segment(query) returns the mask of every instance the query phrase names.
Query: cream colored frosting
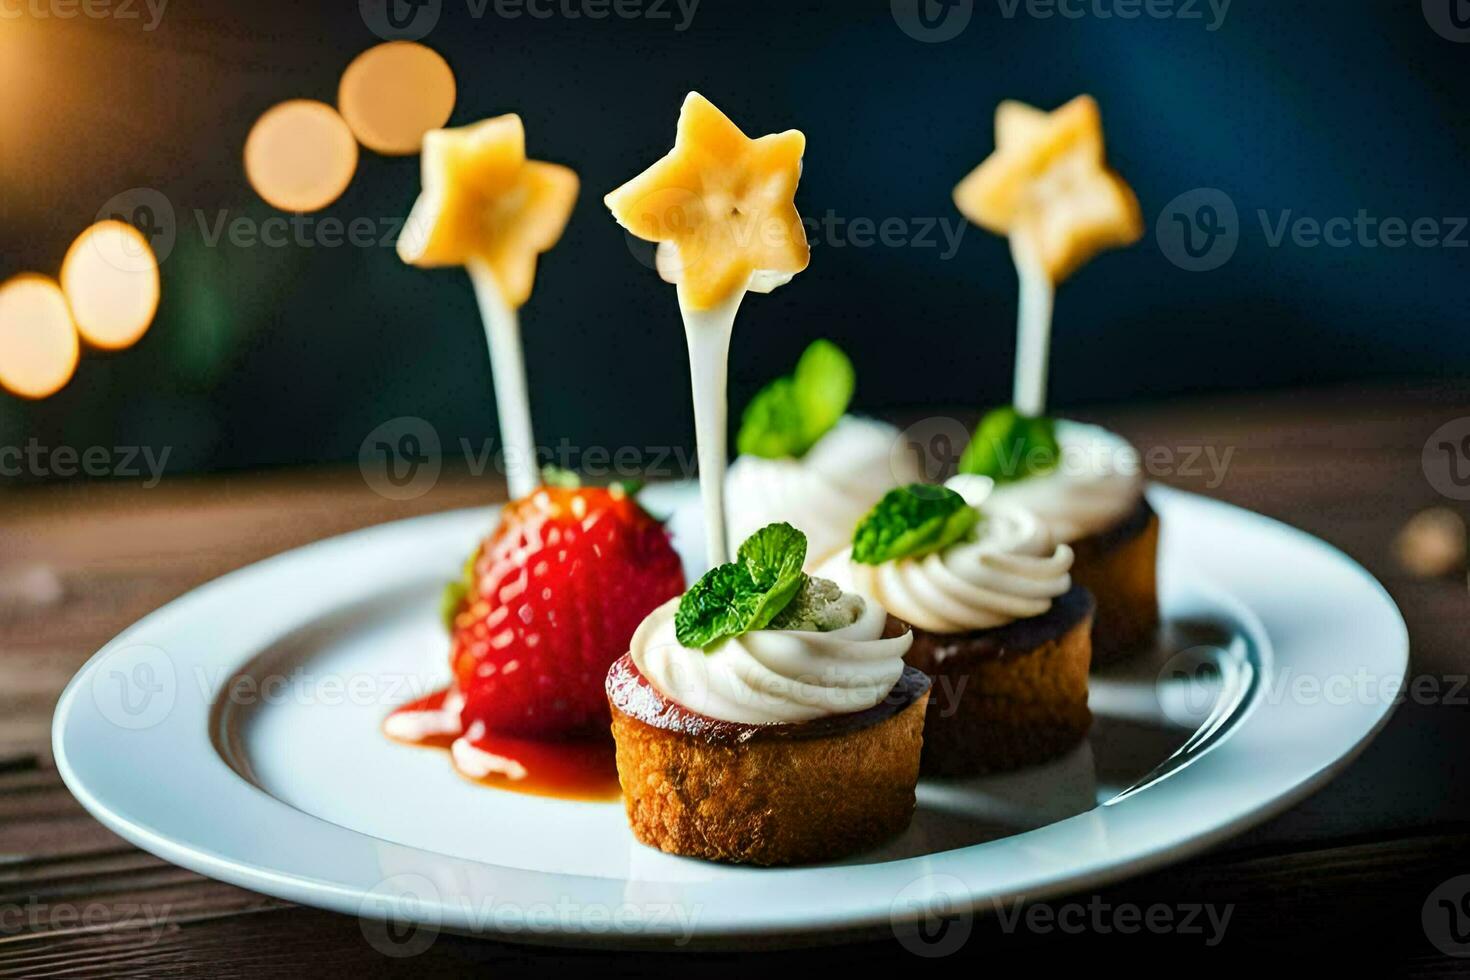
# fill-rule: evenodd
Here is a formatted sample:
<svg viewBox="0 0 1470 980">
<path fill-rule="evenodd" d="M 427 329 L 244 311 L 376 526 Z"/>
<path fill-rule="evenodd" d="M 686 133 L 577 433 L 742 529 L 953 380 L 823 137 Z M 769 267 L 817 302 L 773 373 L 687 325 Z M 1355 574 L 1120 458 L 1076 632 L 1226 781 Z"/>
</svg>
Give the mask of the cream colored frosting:
<svg viewBox="0 0 1470 980">
<path fill-rule="evenodd" d="M 862 612 L 851 625 L 827 632 L 762 629 L 726 639 L 711 651 L 686 648 L 676 640 L 675 615 L 680 600 L 676 598 L 653 610 L 636 631 L 630 645 L 630 656 L 646 680 L 667 699 L 707 717 L 744 724 L 796 723 L 864 710 L 882 702 L 899 680 L 912 634 L 883 638 L 887 614 L 875 603 L 864 601 Z"/>
<path fill-rule="evenodd" d="M 898 485 L 921 481 L 922 475 L 911 454 L 892 451 L 899 434 L 896 429 L 879 421 L 846 415 L 801 458 L 768 459 L 743 454 L 731 467 L 727 495 L 731 541 L 740 541 L 767 524 L 784 520 L 805 533 L 808 540 L 808 568 L 815 568 L 850 542 L 856 524 L 887 491 Z"/>
<path fill-rule="evenodd" d="M 1056 470 L 996 486 L 988 498 L 989 505 L 1019 507 L 1032 511 L 1047 525 L 1058 542 L 1069 543 L 1106 530 L 1132 514 L 1143 495 L 1143 477 L 1138 452 L 1120 436 L 1096 425 L 1059 420 L 1056 433 L 1061 455 Z"/>
<path fill-rule="evenodd" d="M 1070 590 L 1073 553 L 1069 546 L 1055 544 L 1050 532 L 1037 516 L 1020 508 L 990 503 L 991 481 L 985 477 L 959 476 L 946 483 L 973 505 L 986 501 L 972 537 L 935 553 L 872 565 L 852 562 L 850 547 L 829 561 L 818 573 L 875 602 L 901 620 L 929 632 L 950 634 L 992 628 L 1047 613 L 1054 599 Z"/>
</svg>

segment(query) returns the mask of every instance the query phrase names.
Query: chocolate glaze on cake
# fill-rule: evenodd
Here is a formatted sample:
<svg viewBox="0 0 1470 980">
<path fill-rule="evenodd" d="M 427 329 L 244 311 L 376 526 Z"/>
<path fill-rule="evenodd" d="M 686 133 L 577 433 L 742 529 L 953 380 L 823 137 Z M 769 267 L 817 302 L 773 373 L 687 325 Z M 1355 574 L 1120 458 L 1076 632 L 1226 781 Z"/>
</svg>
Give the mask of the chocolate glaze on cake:
<svg viewBox="0 0 1470 980">
<path fill-rule="evenodd" d="M 1069 591 L 1053 601 L 1050 609 L 1040 616 L 1015 621 L 1000 627 L 955 634 L 941 634 L 915 629 L 913 643 L 904 661 L 930 675 L 964 668 L 977 660 L 999 660 L 1028 653 L 1048 642 L 1058 639 L 1094 612 L 1095 602 L 1090 592 L 1080 585 L 1073 585 Z M 891 615 L 889 629 L 906 628 Z"/>
<path fill-rule="evenodd" d="M 862 711 L 824 717 L 801 723 L 749 724 L 716 719 L 693 711 L 668 699 L 647 681 L 629 655 L 625 654 L 610 667 L 605 686 L 610 704 L 616 709 L 652 727 L 697 738 L 711 744 L 742 744 L 757 740 L 788 740 L 818 738 L 837 735 L 873 725 L 899 714 L 930 690 L 930 680 L 923 672 L 907 665 L 890 693 L 877 704 Z"/>
</svg>

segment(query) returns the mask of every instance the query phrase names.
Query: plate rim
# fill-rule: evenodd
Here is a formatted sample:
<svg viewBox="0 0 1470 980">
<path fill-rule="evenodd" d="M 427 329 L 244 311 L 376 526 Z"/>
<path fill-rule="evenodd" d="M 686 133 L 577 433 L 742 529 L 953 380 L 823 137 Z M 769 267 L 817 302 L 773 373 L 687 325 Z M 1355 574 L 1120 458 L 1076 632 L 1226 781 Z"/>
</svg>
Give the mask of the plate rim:
<svg viewBox="0 0 1470 980">
<path fill-rule="evenodd" d="M 831 941 L 886 925 L 892 927 L 917 919 L 935 896 L 979 912 L 1018 900 L 1041 900 L 1153 870 L 1208 848 L 1255 825 L 1311 795 L 1356 758 L 1387 723 L 1397 705 L 1397 698 L 1364 707 L 1369 716 L 1353 726 L 1353 738 L 1321 766 L 1292 776 L 1291 785 L 1222 820 L 1157 846 L 1138 848 L 1121 857 L 1073 865 L 1068 873 L 1033 878 L 1020 888 L 980 892 L 957 875 L 978 858 L 977 852 L 1010 842 L 1010 848 L 1039 848 L 1038 835 L 1084 840 L 1120 818 L 1128 804 L 1094 810 L 1006 838 L 936 854 L 866 865 L 759 871 L 760 876 L 863 874 L 886 868 L 915 882 L 928 880 L 917 901 L 901 909 L 894 903 L 839 909 L 812 908 L 799 918 L 759 914 L 759 907 L 699 924 L 691 934 L 676 933 L 662 923 L 641 922 L 637 932 L 610 936 L 565 926 L 544 932 L 492 929 L 443 907 L 435 909 L 432 924 L 447 931 L 491 934 L 506 940 L 620 947 L 693 938 L 695 945 L 726 939 L 828 935 Z M 368 537 L 398 534 L 433 521 L 459 522 L 488 511 L 477 506 L 400 519 L 315 541 L 232 571 L 183 594 L 126 628 L 94 654 L 69 682 L 58 701 L 51 732 L 55 764 L 68 789 L 99 822 L 137 846 L 181 866 L 250 890 L 362 917 L 385 911 L 383 904 L 366 905 L 363 888 L 328 878 L 304 875 L 234 855 L 216 853 L 195 841 L 178 840 L 128 816 L 123 805 L 94 794 L 73 758 L 67 739 L 80 711 L 96 706 L 81 696 L 106 656 L 121 646 L 139 643 L 149 629 L 238 583 L 310 557 L 319 560 Z M 1162 486 L 1148 488 L 1155 506 L 1167 510 L 1198 508 L 1257 523 L 1337 565 L 1358 583 L 1367 585 L 1381 603 L 1393 649 L 1376 651 L 1400 690 L 1408 669 L 1409 635 L 1401 613 L 1382 584 L 1339 548 L 1283 522 L 1218 500 Z M 603 892 L 619 879 L 508 868 L 385 841 L 294 808 L 238 775 L 217 753 L 211 730 L 193 733 L 242 788 L 326 829 L 328 838 L 346 835 L 368 854 L 383 847 L 435 864 L 474 865 L 508 878 L 535 877 L 564 887 Z M 1169 780 L 1204 780 L 1260 715 L 1255 704 L 1237 730 L 1218 747 Z M 728 882 L 658 883 L 658 888 L 680 894 L 727 886 Z M 683 484 L 659 484 L 649 490 L 674 495 Z M 967 894 L 953 895 L 955 882 Z M 212 698 L 204 710 L 212 718 Z M 1147 803 L 1149 789 L 1137 795 Z M 226 666 L 237 671 L 243 661 Z"/>
</svg>

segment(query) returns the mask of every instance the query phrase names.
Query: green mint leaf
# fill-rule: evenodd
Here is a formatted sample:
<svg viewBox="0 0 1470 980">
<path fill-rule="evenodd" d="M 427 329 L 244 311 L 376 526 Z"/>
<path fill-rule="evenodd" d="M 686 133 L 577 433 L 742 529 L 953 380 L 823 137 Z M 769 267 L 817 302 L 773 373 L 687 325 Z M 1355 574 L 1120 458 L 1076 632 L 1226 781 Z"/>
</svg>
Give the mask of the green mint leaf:
<svg viewBox="0 0 1470 980">
<path fill-rule="evenodd" d="M 832 342 L 818 339 L 808 347 L 799 360 L 793 375 L 776 379 L 761 389 L 745 410 L 737 440 L 738 452 L 767 458 L 801 457 L 840 420 L 849 405 L 855 385 L 855 372 L 848 357 Z"/>
<path fill-rule="evenodd" d="M 787 524 L 773 524 L 759 530 L 739 547 L 736 561 L 715 567 L 699 579 L 682 597 L 675 615 L 675 636 L 684 647 L 708 650 L 728 637 L 764 628 L 786 607 L 801 589 L 806 578 L 802 570 L 807 548 L 806 535 Z"/>
<path fill-rule="evenodd" d="M 778 583 L 800 574 L 806 558 L 807 542 L 805 534 L 786 522 L 770 524 L 750 535 L 737 551 L 736 561 L 747 569 L 758 588 L 772 588 Z"/>
<path fill-rule="evenodd" d="M 773 381 L 760 390 L 744 411 L 741 426 L 737 436 L 737 449 L 740 453 L 765 458 L 799 457 L 810 447 L 804 437 L 800 405 L 796 396 L 794 379 L 784 376 Z"/>
<path fill-rule="evenodd" d="M 687 648 L 709 649 L 725 638 L 744 632 L 744 624 L 752 618 L 763 596 L 755 588 L 745 567 L 735 564 L 724 564 L 711 569 L 690 588 L 681 599 L 675 615 L 675 630 L 678 641 Z"/>
<path fill-rule="evenodd" d="M 1010 406 L 990 411 L 981 420 L 959 463 L 959 472 L 991 477 L 998 483 L 1009 483 L 1055 469 L 1059 462 L 1060 451 L 1055 432 L 1055 421 L 1047 417 L 1030 417 L 1022 415 Z"/>
<path fill-rule="evenodd" d="M 839 347 L 830 341 L 819 339 L 810 344 L 799 359 L 794 376 L 795 392 L 800 411 L 804 435 L 810 447 L 836 424 L 847 410 L 855 389 L 855 372 L 851 361 Z"/>
<path fill-rule="evenodd" d="M 746 631 L 764 628 L 788 604 L 801 588 L 805 577 L 802 571 L 807 552 L 807 539 L 803 532 L 786 523 L 775 523 L 762 528 L 750 536 L 737 551 L 737 563 L 745 568 L 756 590 L 764 593 L 765 598 L 746 627 Z"/>
<path fill-rule="evenodd" d="M 852 557 L 855 562 L 874 565 L 902 558 L 918 557 L 944 548 L 966 537 L 979 520 L 979 512 L 968 505 L 959 494 L 948 488 L 915 484 L 895 489 L 886 494 L 859 524 L 854 535 Z"/>
</svg>

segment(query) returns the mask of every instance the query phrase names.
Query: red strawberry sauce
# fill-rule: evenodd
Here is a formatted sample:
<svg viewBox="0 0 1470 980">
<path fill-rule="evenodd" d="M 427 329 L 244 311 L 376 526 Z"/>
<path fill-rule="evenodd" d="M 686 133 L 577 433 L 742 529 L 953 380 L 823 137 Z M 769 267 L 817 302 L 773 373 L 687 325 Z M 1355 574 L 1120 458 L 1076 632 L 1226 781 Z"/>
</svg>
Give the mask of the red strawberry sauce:
<svg viewBox="0 0 1470 980">
<path fill-rule="evenodd" d="M 464 778 L 481 785 L 535 795 L 586 801 L 617 800 L 620 794 L 612 738 L 605 732 L 558 740 L 520 738 L 486 731 L 482 725 L 472 723 L 468 732 L 463 731 L 453 701 L 446 712 L 446 702 L 455 693 L 448 687 L 396 709 L 384 723 L 384 734 L 398 742 L 448 751 L 456 771 Z"/>
</svg>

